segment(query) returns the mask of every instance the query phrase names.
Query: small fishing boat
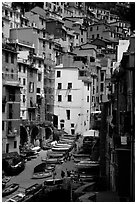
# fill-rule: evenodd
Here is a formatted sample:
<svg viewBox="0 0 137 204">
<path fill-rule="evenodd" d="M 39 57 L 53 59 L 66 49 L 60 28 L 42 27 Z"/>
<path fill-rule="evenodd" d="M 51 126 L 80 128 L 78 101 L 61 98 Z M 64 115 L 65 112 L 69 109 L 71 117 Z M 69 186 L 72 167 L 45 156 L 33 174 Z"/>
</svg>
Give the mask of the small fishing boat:
<svg viewBox="0 0 137 204">
<path fill-rule="evenodd" d="M 55 165 L 53 166 L 49 165 L 44 162 L 41 163 L 34 168 L 34 173 L 45 172 L 53 171 L 55 169 Z"/>
<path fill-rule="evenodd" d="M 73 157 L 77 158 L 81 157 L 82 158 L 86 158 L 84 157 L 88 158 L 86 157 L 90 158 L 90 154 L 77 154 L 73 153 Z"/>
<path fill-rule="evenodd" d="M 51 145 L 43 145 L 42 149 L 44 150 L 48 150 L 51 149 Z"/>
<path fill-rule="evenodd" d="M 25 195 L 33 194 L 38 191 L 38 190 L 42 188 L 42 184 L 40 184 L 36 183 L 32 185 L 26 189 L 25 190 Z"/>
<path fill-rule="evenodd" d="M 43 172 L 33 173 L 32 179 L 41 179 L 46 178 L 52 176 L 52 172 L 50 171 L 48 172 Z"/>
<path fill-rule="evenodd" d="M 90 163 L 88 163 L 89 161 L 85 161 L 84 163 L 82 163 L 83 161 L 80 161 L 79 163 L 76 164 L 76 166 L 77 168 L 83 168 L 83 169 L 86 168 L 87 169 L 87 168 L 98 168 L 99 167 L 99 164 L 98 163 L 91 163 L 91 160 Z M 87 163 L 86 163 L 87 162 Z"/>
<path fill-rule="evenodd" d="M 76 163 L 81 162 L 79 161 L 83 160 L 83 156 L 82 158 L 78 157 L 79 158 L 75 158 L 72 160 Z M 90 158 L 84 158 L 85 161 L 90 161 Z"/>
<path fill-rule="evenodd" d="M 86 193 L 78 198 L 76 201 L 77 202 L 96 202 L 96 193 L 92 192 L 87 192 L 89 193 Z"/>
<path fill-rule="evenodd" d="M 5 190 L 2 190 L 2 195 L 3 197 L 8 195 L 14 192 L 19 188 L 19 184 L 14 183 L 12 184 L 11 184 L 8 186 L 3 189 Z"/>
<path fill-rule="evenodd" d="M 48 179 L 44 181 L 44 185 L 47 185 L 45 186 L 50 185 L 55 185 L 62 184 L 64 179 L 60 178 L 62 179 L 56 179 L 58 178 L 54 179 Z"/>
<path fill-rule="evenodd" d="M 95 187 L 96 182 L 95 184 L 95 182 L 90 182 L 92 183 L 87 183 L 81 186 L 74 191 L 74 195 L 76 199 L 77 198 L 87 192 L 89 192 L 94 191 Z"/>
<path fill-rule="evenodd" d="M 39 152 L 41 149 L 41 147 L 37 146 L 30 149 L 33 151 Z"/>
<path fill-rule="evenodd" d="M 12 175 L 18 174 L 19 173 L 24 170 L 25 166 L 25 161 L 23 160 L 18 163 L 14 165 L 12 165 L 14 164 L 10 165 L 9 171 L 11 172 L 8 172 Z"/>
<path fill-rule="evenodd" d="M 6 202 L 20 202 L 24 200 L 22 199 L 26 196 L 25 195 L 24 193 L 20 193 L 18 194 L 13 196 L 5 201 Z"/>
<path fill-rule="evenodd" d="M 49 158 L 60 158 L 64 156 L 64 154 L 60 153 L 50 153 L 49 156 Z"/>
<path fill-rule="evenodd" d="M 52 151 L 66 151 L 70 149 L 67 147 L 52 147 Z"/>
<path fill-rule="evenodd" d="M 46 164 L 59 164 L 63 162 L 63 159 L 61 158 L 62 159 L 58 158 L 47 158 L 46 162 L 45 160 Z"/>
<path fill-rule="evenodd" d="M 11 177 L 7 176 L 5 176 L 2 180 L 3 183 L 6 183 L 10 181 Z"/>
</svg>

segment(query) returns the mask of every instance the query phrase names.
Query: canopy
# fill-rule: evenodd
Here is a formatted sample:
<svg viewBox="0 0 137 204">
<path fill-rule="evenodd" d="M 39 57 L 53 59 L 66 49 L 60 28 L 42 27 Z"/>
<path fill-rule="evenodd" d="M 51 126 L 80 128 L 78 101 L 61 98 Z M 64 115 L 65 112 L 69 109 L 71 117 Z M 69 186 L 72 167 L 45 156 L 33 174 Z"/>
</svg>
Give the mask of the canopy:
<svg viewBox="0 0 137 204">
<path fill-rule="evenodd" d="M 89 130 L 83 133 L 83 137 L 89 136 L 94 137 L 99 137 L 99 132 L 100 131 L 96 130 L 90 129 L 92 130 Z"/>
</svg>

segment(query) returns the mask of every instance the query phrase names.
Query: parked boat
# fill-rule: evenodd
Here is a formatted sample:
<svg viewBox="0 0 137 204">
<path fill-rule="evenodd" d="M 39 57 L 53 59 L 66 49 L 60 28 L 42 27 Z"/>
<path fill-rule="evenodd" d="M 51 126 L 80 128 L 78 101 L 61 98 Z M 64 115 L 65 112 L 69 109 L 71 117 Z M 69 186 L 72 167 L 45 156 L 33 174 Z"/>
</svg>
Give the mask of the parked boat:
<svg viewBox="0 0 137 204">
<path fill-rule="evenodd" d="M 42 163 L 44 162 L 41 163 L 34 168 L 34 173 L 46 172 L 53 171 L 55 168 L 55 166 L 51 166 L 50 164 L 50 166 L 46 164 L 48 163 Z"/>
<path fill-rule="evenodd" d="M 19 188 L 19 184 L 14 183 L 12 184 L 11 184 L 8 186 L 3 189 L 5 190 L 2 190 L 2 195 L 3 197 L 8 195 L 14 192 Z"/>
<path fill-rule="evenodd" d="M 33 151 L 39 152 L 41 149 L 41 147 L 37 146 L 30 149 Z"/>
<path fill-rule="evenodd" d="M 70 149 L 67 147 L 52 147 L 52 151 L 66 151 Z"/>
<path fill-rule="evenodd" d="M 24 193 L 21 193 L 17 194 L 6 200 L 5 202 L 20 202 L 24 200 L 22 199 L 26 196 L 25 195 Z"/>
<path fill-rule="evenodd" d="M 50 153 L 49 156 L 49 158 L 62 158 L 64 155 L 65 154 L 59 153 Z"/>
<path fill-rule="evenodd" d="M 78 154 L 74 153 L 73 152 L 73 157 L 77 158 L 81 157 L 82 158 L 86 158 L 84 157 L 89 158 L 90 158 L 90 154 L 80 154 L 76 153 Z"/>
<path fill-rule="evenodd" d="M 16 157 L 6 158 L 5 157 L 2 161 L 2 167 L 4 171 L 7 176 L 11 176 L 19 174 L 20 172 L 24 170 L 25 166 L 25 160 L 23 159 L 18 155 Z"/>
<path fill-rule="evenodd" d="M 48 172 L 42 172 L 34 173 L 32 177 L 32 179 L 41 179 L 46 178 L 52 176 L 52 172 L 50 171 Z"/>
<path fill-rule="evenodd" d="M 43 145 L 42 149 L 44 150 L 48 150 L 51 149 L 51 145 Z"/>
<path fill-rule="evenodd" d="M 32 185 L 26 189 L 25 190 L 25 195 L 33 194 L 38 191 L 38 190 L 42 188 L 42 184 L 40 184 L 36 183 Z"/>
<path fill-rule="evenodd" d="M 6 183 L 10 181 L 11 177 L 7 176 L 9 177 L 5 176 L 2 180 L 3 183 Z"/>
<path fill-rule="evenodd" d="M 70 148 L 72 145 L 64 143 L 65 144 L 58 143 L 55 145 L 52 146 L 55 147 L 66 147 Z"/>
<path fill-rule="evenodd" d="M 45 160 L 46 164 L 59 164 L 63 162 L 63 159 L 61 158 L 62 159 L 58 158 L 47 158 L 46 162 Z"/>
<path fill-rule="evenodd" d="M 15 175 L 19 173 L 24 170 L 25 166 L 25 161 L 23 160 L 18 163 L 14 165 L 11 165 L 9 169 L 9 173 L 11 173 L 11 175 Z"/>
<path fill-rule="evenodd" d="M 74 196 L 76 201 L 77 198 L 85 193 L 93 191 L 95 188 L 95 184 L 97 183 L 94 182 L 90 182 L 92 183 L 88 183 L 81 186 L 74 191 Z"/>
<path fill-rule="evenodd" d="M 93 163 L 90 161 L 81 161 L 75 165 L 77 166 L 75 167 L 80 168 L 87 168 L 85 169 L 90 168 L 98 168 L 99 167 L 99 163 Z"/>
<path fill-rule="evenodd" d="M 62 184 L 63 183 L 63 179 L 48 179 L 44 181 L 44 185 L 48 186 L 49 185 L 55 185 Z"/>
<path fill-rule="evenodd" d="M 83 160 L 83 156 L 82 158 L 78 157 L 79 158 L 75 158 L 72 160 L 76 163 L 77 163 Z M 90 161 L 90 158 L 86 158 L 85 156 L 84 160 L 86 161 Z"/>
<path fill-rule="evenodd" d="M 89 193 L 86 193 L 78 198 L 76 202 L 96 202 L 96 193 L 92 192 L 87 192 Z"/>
</svg>

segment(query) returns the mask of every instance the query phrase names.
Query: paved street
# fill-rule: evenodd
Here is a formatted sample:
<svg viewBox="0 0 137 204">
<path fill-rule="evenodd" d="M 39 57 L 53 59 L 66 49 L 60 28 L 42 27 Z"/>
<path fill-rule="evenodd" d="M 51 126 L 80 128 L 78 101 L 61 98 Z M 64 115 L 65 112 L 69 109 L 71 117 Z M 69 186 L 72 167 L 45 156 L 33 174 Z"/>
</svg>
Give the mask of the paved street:
<svg viewBox="0 0 137 204">
<path fill-rule="evenodd" d="M 43 183 L 45 181 L 45 177 L 44 179 L 31 179 L 32 177 L 33 171 L 35 166 L 41 163 L 41 158 L 45 158 L 46 154 L 46 151 L 43 150 L 42 149 L 36 159 L 32 159 L 32 160 L 26 162 L 25 170 L 18 175 L 12 177 L 8 184 L 15 183 L 21 184 L 19 190 L 14 193 L 13 194 L 3 198 L 2 200 L 4 201 L 8 198 L 9 198 L 13 195 L 17 194 L 18 191 L 23 191 L 24 193 L 25 188 L 26 188 L 36 183 Z M 61 165 L 56 165 L 56 178 L 61 178 L 61 170 L 67 171 L 65 170 L 70 170 L 74 169 L 74 166 L 73 161 L 68 161 L 66 162 L 65 162 Z"/>
</svg>

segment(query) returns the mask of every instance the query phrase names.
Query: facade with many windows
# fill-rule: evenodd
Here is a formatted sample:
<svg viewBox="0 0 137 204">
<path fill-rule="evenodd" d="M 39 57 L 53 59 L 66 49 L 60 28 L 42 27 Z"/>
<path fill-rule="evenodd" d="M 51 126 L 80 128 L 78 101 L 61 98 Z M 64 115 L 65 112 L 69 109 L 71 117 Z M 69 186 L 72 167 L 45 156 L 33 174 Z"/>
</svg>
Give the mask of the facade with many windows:
<svg viewBox="0 0 137 204">
<path fill-rule="evenodd" d="M 20 137 L 20 84 L 18 78 L 17 58 L 17 54 L 16 49 L 9 44 L 3 42 L 2 45 L 2 149 L 3 153 L 7 153 L 12 152 L 14 151 L 19 152 Z"/>
<path fill-rule="evenodd" d="M 55 71 L 55 95 L 54 110 L 54 114 L 58 116 L 58 127 L 59 129 L 63 129 L 70 134 L 82 133 L 89 129 L 90 121 L 90 91 L 91 87 L 90 80 L 89 81 L 83 78 L 83 81 L 82 79 L 79 75 L 79 68 L 77 67 L 64 67 L 56 66 Z"/>
</svg>

